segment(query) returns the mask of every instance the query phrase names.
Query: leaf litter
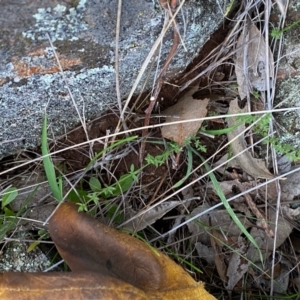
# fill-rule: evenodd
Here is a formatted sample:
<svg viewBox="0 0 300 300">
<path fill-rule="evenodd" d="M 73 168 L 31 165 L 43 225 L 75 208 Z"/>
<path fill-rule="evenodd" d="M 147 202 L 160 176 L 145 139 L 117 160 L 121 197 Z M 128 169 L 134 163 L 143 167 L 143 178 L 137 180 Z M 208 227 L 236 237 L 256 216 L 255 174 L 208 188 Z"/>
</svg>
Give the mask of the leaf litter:
<svg viewBox="0 0 300 300">
<path fill-rule="evenodd" d="M 260 257 L 257 250 L 254 245 L 240 235 L 240 229 L 233 221 L 225 209 L 221 210 L 214 210 L 198 218 L 194 221 L 187 224 L 190 233 L 197 238 L 191 238 L 195 246 L 200 257 L 207 257 L 207 262 L 215 265 L 218 273 L 225 287 L 229 292 L 233 290 L 246 273 L 251 271 L 250 267 L 253 263 L 258 265 Z M 268 218 L 263 215 L 254 202 L 250 195 L 246 194 L 243 201 L 237 202 L 233 205 L 236 209 L 240 209 L 242 213 L 237 213 L 238 218 L 243 224 L 246 229 L 250 230 L 251 235 L 259 246 L 265 259 L 269 258 L 273 249 L 275 216 L 274 211 L 268 209 Z M 235 163 L 255 179 L 261 178 L 268 179 L 273 179 L 274 175 L 268 170 L 264 161 L 260 159 L 254 158 L 248 150 L 244 137 L 246 129 L 246 125 L 236 117 L 232 117 L 227 120 L 228 127 L 236 128 L 226 134 L 231 142 L 231 151 L 235 157 Z M 192 96 L 196 89 L 193 89 L 180 99 L 177 104 L 164 112 L 164 114 L 179 115 L 179 120 L 186 120 L 194 118 L 203 118 L 207 113 L 207 108 L 209 98 L 205 98 L 205 102 L 195 102 Z M 183 128 L 183 124 L 176 124 L 163 127 L 162 132 L 163 137 L 174 141 L 182 145 L 186 139 L 196 134 L 203 121 L 190 125 L 191 123 L 186 123 L 187 127 Z M 278 227 L 276 239 L 276 249 L 285 241 L 292 231 L 292 226 L 288 224 L 282 216 L 278 221 Z M 250 186 L 254 188 L 256 181 L 242 182 L 236 180 L 229 182 L 219 182 L 226 190 L 225 195 L 230 194 L 233 186 L 238 186 L 241 191 L 246 191 Z M 238 98 L 236 98 L 230 102 L 228 114 L 237 114 L 246 112 L 246 108 L 242 109 L 238 106 Z M 254 80 L 250 81 L 253 87 L 259 90 L 264 90 L 264 84 L 258 86 L 258 82 L 264 82 L 264 78 L 255 78 L 255 73 L 252 72 Z M 187 218 L 192 217 L 207 210 L 208 206 L 204 205 L 194 209 Z M 194 105 L 190 105 L 189 100 L 198 106 L 201 110 L 196 116 L 194 110 L 196 109 Z M 224 252 L 224 245 L 232 250 L 230 256 Z M 174 121 L 175 117 L 168 117 L 166 121 L 169 122 Z M 257 218 L 253 223 L 252 213 Z M 214 252 L 214 257 L 209 254 L 209 250 Z M 188 106 L 192 110 L 187 110 Z M 276 198 L 274 194 L 270 196 Z M 227 259 L 228 264 L 224 263 Z M 241 122 L 240 126 L 236 125 Z M 228 184 L 226 188 L 224 184 Z M 248 185 L 246 189 L 244 185 Z"/>
<path fill-rule="evenodd" d="M 274 80 L 274 62 L 273 55 L 269 47 L 268 48 L 269 65 L 267 67 L 266 50 L 266 45 L 264 37 L 254 23 L 250 24 L 248 20 L 244 29 L 237 42 L 237 50 L 235 64 L 235 70 L 237 79 L 239 95 L 242 100 L 246 98 L 255 88 L 258 91 L 267 91 L 267 81 L 271 81 Z M 270 78 L 266 78 L 268 73 L 269 73 Z M 268 68 L 268 72 L 265 70 Z"/>
<path fill-rule="evenodd" d="M 252 245 L 240 234 L 240 230 L 231 219 L 225 209 L 216 209 L 187 224 L 190 233 L 197 236 L 192 238 L 199 257 L 206 259 L 209 264 L 216 264 L 225 286 L 229 290 L 233 290 L 247 271 L 253 276 L 249 261 L 259 267 L 259 258 L 256 248 Z M 273 56 L 270 50 L 268 54 L 270 63 L 268 72 L 266 70 L 266 44 L 260 30 L 253 24 L 248 23 L 239 38 L 235 61 L 235 67 L 239 94 L 242 99 L 248 97 L 253 90 L 266 91 L 267 81 L 274 80 L 274 67 Z M 265 257 L 270 259 L 274 238 L 266 230 L 274 230 L 276 215 L 272 208 L 268 208 L 265 216 L 259 215 L 263 210 L 254 203 L 255 213 L 257 220 L 253 219 L 253 212 L 246 206 L 243 196 L 231 202 L 238 217 L 260 246 Z M 235 142 L 233 142 L 231 148 L 234 155 L 238 154 L 244 151 L 235 162 L 234 166 L 238 165 L 247 173 L 256 179 L 263 178 L 271 179 L 275 177 L 267 168 L 264 161 L 254 158 L 248 150 L 244 139 L 245 125 L 241 124 L 237 129 L 232 132 L 232 136 L 228 135 L 228 139 L 232 140 L 239 135 Z M 203 100 L 194 100 L 193 95 L 199 88 L 193 88 L 180 99 L 177 104 L 162 113 L 169 115 L 166 122 L 203 118 L 207 115 L 207 106 L 210 98 L 208 97 Z M 175 219 L 174 226 L 179 225 L 183 218 L 188 218 L 204 212 L 212 206 L 206 205 L 198 207 L 187 217 L 182 216 L 188 211 L 182 205 L 183 201 L 171 201 L 162 204 L 129 224 L 130 230 L 139 231 L 150 226 L 172 209 L 177 207 L 181 215 Z M 193 122 L 163 126 L 162 131 L 163 137 L 183 145 L 185 140 L 196 134 L 202 124 L 202 119 L 198 122 Z M 250 194 L 252 198 L 259 201 L 267 200 L 269 204 L 274 204 L 277 196 L 277 191 L 274 183 L 269 183 L 266 187 L 262 187 Z M 292 200 L 299 195 L 297 176 L 292 179 L 288 179 L 281 184 L 287 184 L 283 190 L 283 200 Z M 280 216 L 278 225 L 276 249 L 284 242 L 293 228 L 284 218 Z M 233 187 L 238 185 L 236 180 L 219 181 L 221 189 L 227 198 L 233 194 Z M 299 209 L 291 209 L 285 204 L 282 208 L 283 214 L 291 218 L 299 216 Z M 240 183 L 241 189 L 245 191 L 256 186 L 257 180 L 248 180 Z M 229 113 L 234 114 L 244 111 L 238 107 L 237 99 L 230 101 Z M 288 263 L 282 258 L 282 273 L 286 278 L 290 268 Z M 235 125 L 240 121 L 236 118 L 229 118 L 227 127 L 232 127 L 230 122 Z M 280 283 L 284 288 L 274 292 L 282 292 L 287 290 L 286 282 Z M 130 217 L 140 212 L 128 208 Z M 214 187 L 209 182 L 206 187 L 215 193 Z M 259 223 L 263 218 L 265 222 L 265 228 Z M 265 76 L 269 71 L 270 79 Z"/>
<path fill-rule="evenodd" d="M 207 106 L 209 102 L 209 98 L 198 100 L 194 99 L 193 96 L 198 89 L 198 87 L 194 87 L 180 98 L 178 102 L 174 105 L 167 109 L 163 111 L 163 114 L 170 115 L 166 118 L 166 122 L 171 122 L 187 120 L 201 118 L 205 117 L 207 113 Z M 203 119 L 202 120 L 184 123 L 178 123 L 161 127 L 161 131 L 164 138 L 171 140 L 179 144 L 179 145 L 183 145 L 185 141 L 196 134 L 201 126 Z"/>
<path fill-rule="evenodd" d="M 244 136 L 244 132 L 246 131 L 246 127 L 244 123 L 243 123 L 235 129 L 228 133 L 227 132 L 228 140 L 232 142 L 230 143 L 232 152 L 235 157 L 236 162 L 239 164 L 242 169 L 250 175 L 255 178 L 264 178 L 271 179 L 275 177 L 266 167 L 265 162 L 261 159 L 255 159 L 247 149 L 248 148 L 245 141 Z M 239 108 L 238 102 L 238 98 L 236 98 L 230 102 L 229 114 L 235 114 L 248 112 L 246 107 L 242 108 L 244 109 Z M 238 117 L 230 117 L 227 122 L 229 127 L 236 125 L 239 122 Z"/>
</svg>

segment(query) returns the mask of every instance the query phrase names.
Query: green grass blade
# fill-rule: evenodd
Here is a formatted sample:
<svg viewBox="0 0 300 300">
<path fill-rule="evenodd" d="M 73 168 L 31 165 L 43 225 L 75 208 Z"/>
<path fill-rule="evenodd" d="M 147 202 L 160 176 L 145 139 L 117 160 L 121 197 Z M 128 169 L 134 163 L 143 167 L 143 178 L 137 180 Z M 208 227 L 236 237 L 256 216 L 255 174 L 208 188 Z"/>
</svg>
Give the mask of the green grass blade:
<svg viewBox="0 0 300 300">
<path fill-rule="evenodd" d="M 254 239 L 246 229 L 240 221 L 236 215 L 227 201 L 227 200 L 213 172 L 210 172 L 211 170 L 207 163 L 204 164 L 206 171 L 211 173 L 208 174 L 218 195 L 222 202 L 225 208 L 231 217 L 232 219 L 239 228 L 245 235 L 248 239 L 258 250 L 261 262 L 263 263 L 263 256 L 261 251 L 259 247 Z M 192 149 L 195 154 L 200 157 L 200 158 L 203 162 L 205 161 L 203 157 L 193 149 Z"/>
<path fill-rule="evenodd" d="M 213 130 L 206 130 L 203 128 L 200 129 L 200 133 L 201 132 L 213 135 L 219 135 L 226 134 L 234 130 L 241 125 L 245 123 L 245 121 L 240 121 L 242 122 L 239 122 L 233 126 L 224 128 L 223 129 Z M 245 119 L 246 121 L 246 118 Z"/>
<path fill-rule="evenodd" d="M 56 200 L 60 201 L 63 199 L 62 192 L 62 182 L 58 183 L 57 178 L 55 173 L 55 169 L 51 159 L 48 147 L 47 138 L 47 115 L 45 115 L 43 123 L 42 132 L 42 137 L 41 141 L 42 143 L 42 147 L 43 163 L 47 179 L 49 183 L 50 188 L 53 195 Z"/>
<path fill-rule="evenodd" d="M 190 175 L 192 171 L 192 164 L 193 160 L 192 155 L 192 149 L 191 147 L 187 145 L 188 161 L 187 171 L 185 177 L 183 178 L 174 185 L 173 188 L 176 188 L 180 186 L 187 180 Z"/>
<path fill-rule="evenodd" d="M 89 163 L 86 168 L 87 169 L 89 169 L 95 162 L 104 152 L 104 151 L 108 151 L 118 146 L 123 144 L 134 140 L 137 139 L 138 136 L 131 136 L 126 138 L 125 138 L 119 141 L 114 142 L 113 144 L 107 147 L 101 151 L 97 153 Z"/>
</svg>

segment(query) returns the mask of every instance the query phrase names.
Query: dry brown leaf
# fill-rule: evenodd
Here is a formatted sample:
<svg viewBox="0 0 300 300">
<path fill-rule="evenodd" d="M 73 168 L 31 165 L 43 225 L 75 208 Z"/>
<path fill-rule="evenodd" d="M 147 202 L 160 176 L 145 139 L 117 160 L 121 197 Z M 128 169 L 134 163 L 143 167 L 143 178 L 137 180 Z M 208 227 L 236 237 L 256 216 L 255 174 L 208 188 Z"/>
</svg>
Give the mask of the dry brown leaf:
<svg viewBox="0 0 300 300">
<path fill-rule="evenodd" d="M 237 42 L 237 47 L 238 49 L 236 54 L 235 69 L 237 79 L 239 95 L 241 99 L 246 98 L 248 93 L 251 93 L 252 89 L 253 88 L 259 91 L 266 91 L 267 87 L 267 80 L 274 80 L 274 62 L 273 55 L 269 47 L 268 49 L 269 65 L 269 78 L 266 77 L 266 44 L 263 36 L 256 26 L 253 24 L 249 24 L 244 30 Z"/>
<path fill-rule="evenodd" d="M 76 204 L 71 203 L 64 203 L 59 208 L 49 222 L 50 234 L 60 253 L 71 269 L 71 273 L 52 273 L 48 274 L 42 273 L 7 273 L 0 275 L 0 299 L 94 299 L 117 300 L 130 299 L 134 300 L 143 299 L 158 299 L 165 300 L 178 299 L 195 300 L 199 299 L 210 300 L 216 299 L 204 289 L 203 283 L 196 281 L 178 265 L 164 254 L 129 235 L 106 226 L 84 213 L 78 213 Z"/>
<path fill-rule="evenodd" d="M 208 264 L 212 265 L 214 262 L 215 258 L 215 254 L 213 248 L 204 244 L 200 242 L 196 242 L 195 245 L 196 251 L 197 249 L 198 256 L 202 258 L 203 259 L 205 259 Z"/>
<path fill-rule="evenodd" d="M 296 287 L 299 293 L 300 291 L 300 277 L 295 278 L 291 279 L 292 282 Z"/>
<path fill-rule="evenodd" d="M 248 246 L 247 245 L 244 238 L 240 237 L 238 239 L 238 248 L 234 250 L 234 251 L 231 256 L 227 270 L 226 274 L 228 278 L 227 290 L 232 290 L 248 270 L 250 263 L 243 258 L 242 255 L 244 255 L 246 251 Z"/>
<path fill-rule="evenodd" d="M 92 299 L 119 300 L 123 299 L 146 300 L 150 298 L 141 290 L 133 286 L 115 278 L 108 277 L 98 273 L 88 272 L 73 272 L 33 273 L 27 273 L 9 272 L 7 273 L 0 274 L 0 299 L 8 299 L 37 300 L 70 299 Z"/>
<path fill-rule="evenodd" d="M 220 278 L 223 282 L 224 286 L 227 282 L 226 273 L 226 262 L 225 264 L 226 257 L 224 253 L 222 252 L 222 248 L 223 244 L 220 245 L 219 240 L 222 236 L 219 232 L 215 230 L 211 230 L 210 241 L 211 241 L 211 245 L 214 250 L 215 254 L 215 258 L 214 260 L 217 271 Z"/>
<path fill-rule="evenodd" d="M 225 236 L 229 239 L 234 236 L 239 236 L 241 232 L 239 228 L 231 218 L 225 209 L 219 210 L 214 210 L 207 213 L 199 217 L 193 222 L 189 222 L 187 225 L 189 230 L 192 234 L 196 236 L 198 242 L 200 242 L 209 245 L 210 240 L 210 236 L 209 231 L 210 227 L 216 228 L 220 228 Z M 236 215 L 243 224 L 246 229 L 247 229 L 253 225 L 245 216 L 245 215 L 237 213 Z M 188 217 L 192 217 L 210 208 L 206 205 L 202 205 L 194 209 Z"/>
<path fill-rule="evenodd" d="M 250 194 L 253 197 L 257 197 L 257 195 L 259 195 L 267 200 L 269 204 L 273 204 L 276 203 L 277 199 L 278 193 L 275 182 L 271 182 L 270 184 L 264 185 L 257 189 L 251 191 Z M 233 179 L 235 180 L 231 180 L 219 182 L 220 187 L 225 196 L 228 196 L 233 194 L 232 188 L 237 185 L 237 180 L 241 186 L 241 190 L 246 191 L 247 191 L 257 186 L 257 182 L 254 180 L 249 181 L 245 182 L 241 182 L 237 179 Z M 217 194 L 216 190 L 212 183 L 208 183 L 205 188 L 208 188 L 208 192 L 212 191 L 216 194 Z M 284 201 L 286 200 L 285 195 L 282 191 L 281 195 L 281 199 Z M 236 207 L 235 207 L 237 210 L 246 213 L 246 209 L 240 210 Z M 235 199 L 232 204 L 235 205 L 236 200 Z M 242 199 L 240 196 L 238 199 Z"/>
<path fill-rule="evenodd" d="M 294 199 L 298 199 L 296 197 L 300 195 L 300 188 L 299 184 L 300 170 L 286 176 L 286 180 L 280 182 L 281 186 L 281 197 L 282 201 L 293 201 Z M 295 170 L 300 167 L 298 165 L 291 167 L 291 170 Z"/>
<path fill-rule="evenodd" d="M 252 227 L 250 231 L 251 236 L 254 238 L 257 244 L 261 250 L 262 254 L 265 259 L 268 258 L 272 251 L 273 250 L 274 238 L 270 237 L 266 234 L 264 230 L 256 227 Z M 292 226 L 283 216 L 279 215 L 277 223 L 278 227 L 277 229 L 276 244 L 276 249 L 284 242 L 291 233 L 293 228 Z M 256 247 L 252 244 L 250 244 L 246 256 L 250 261 L 254 263 L 260 261 L 260 257 Z M 270 208 L 268 211 L 268 217 L 269 225 L 272 231 L 275 232 L 276 215 L 276 211 Z"/>
<path fill-rule="evenodd" d="M 268 223 L 263 215 L 260 211 L 255 203 L 251 197 L 250 194 L 246 193 L 243 196 L 246 201 L 248 206 L 256 217 L 257 219 L 256 225 L 259 227 L 263 228 L 268 236 L 270 237 L 274 237 L 274 233 L 270 227 Z M 238 181 L 236 181 L 237 185 L 239 188 L 241 192 L 245 192 L 247 190 L 244 190 L 242 184 Z"/>
<path fill-rule="evenodd" d="M 175 105 L 169 108 L 162 112 L 164 115 L 171 115 L 166 118 L 166 122 L 170 122 L 201 118 L 205 117 L 207 113 L 207 106 L 209 102 L 208 98 L 197 100 L 193 99 L 193 95 L 198 89 L 198 87 L 193 88 L 182 97 L 179 100 Z M 181 145 L 189 138 L 195 135 L 201 126 L 203 119 L 198 121 L 185 123 L 163 126 L 161 130 L 164 138 L 172 140 Z"/>
<path fill-rule="evenodd" d="M 241 168 L 247 173 L 255 178 L 263 178 L 270 179 L 274 178 L 274 175 L 270 173 L 265 164 L 264 160 L 254 158 L 249 151 L 245 151 L 244 151 L 247 147 L 243 134 L 240 133 L 245 132 L 246 125 L 242 124 L 235 129 L 227 133 L 228 139 L 231 143 L 231 147 L 233 155 L 239 155 L 235 159 Z M 246 113 L 246 108 L 240 109 L 238 105 L 238 99 L 236 98 L 230 102 L 229 113 L 230 114 Z M 239 123 L 236 117 L 230 117 L 227 122 L 229 127 L 234 126 Z M 238 137 L 235 139 L 236 135 Z M 240 134 L 242 135 L 238 136 Z M 245 152 L 241 153 L 243 151 Z"/>
<path fill-rule="evenodd" d="M 258 276 L 255 277 L 255 281 L 258 286 L 264 286 L 265 291 L 270 289 L 273 284 L 274 297 L 277 292 L 279 297 L 287 293 L 291 280 L 293 283 L 293 279 L 290 278 L 291 271 L 294 267 L 290 259 L 285 257 L 286 256 L 281 256 L 279 261 L 274 265 L 273 274 L 273 279 L 271 279 L 272 271 L 272 263 L 273 259 L 270 257 L 264 264 L 258 263 L 256 264 L 258 268 L 260 268 L 256 270 Z M 259 269 L 264 270 L 264 273 L 260 272 Z"/>
</svg>

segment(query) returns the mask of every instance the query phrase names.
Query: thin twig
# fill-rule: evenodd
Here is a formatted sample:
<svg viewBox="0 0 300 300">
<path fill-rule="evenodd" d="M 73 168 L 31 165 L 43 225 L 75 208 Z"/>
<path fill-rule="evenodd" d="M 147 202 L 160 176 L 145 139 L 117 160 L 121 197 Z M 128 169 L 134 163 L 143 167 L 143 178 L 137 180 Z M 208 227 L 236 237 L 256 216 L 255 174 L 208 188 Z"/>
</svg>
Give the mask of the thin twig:
<svg viewBox="0 0 300 300">
<path fill-rule="evenodd" d="M 263 228 L 268 237 L 273 238 L 274 238 L 274 233 L 273 231 L 268 224 L 265 218 L 259 210 L 253 200 L 249 193 L 245 193 L 243 196 L 245 199 L 249 207 L 255 216 L 256 216 L 257 220 L 262 228 Z M 238 183 L 238 186 L 241 191 L 244 192 L 244 190 L 242 185 Z"/>
<path fill-rule="evenodd" d="M 164 65 L 158 77 L 156 86 L 154 92 L 150 98 L 150 102 L 148 107 L 145 111 L 145 118 L 144 125 L 145 127 L 149 126 L 150 121 L 150 117 L 154 107 L 157 101 L 158 96 L 161 90 L 167 70 L 175 54 L 179 44 L 179 32 L 177 23 L 175 18 L 172 22 L 173 32 L 173 44 L 167 57 Z M 159 0 L 162 7 L 171 18 L 173 17 L 173 13 L 175 10 L 177 0 L 171 0 L 170 6 L 168 2 L 164 2 L 164 0 Z M 144 157 L 145 147 L 145 140 L 143 140 L 141 144 L 140 155 L 140 162 L 142 163 Z M 145 138 L 148 132 L 148 128 L 144 128 L 142 132 L 142 137 Z"/>
</svg>

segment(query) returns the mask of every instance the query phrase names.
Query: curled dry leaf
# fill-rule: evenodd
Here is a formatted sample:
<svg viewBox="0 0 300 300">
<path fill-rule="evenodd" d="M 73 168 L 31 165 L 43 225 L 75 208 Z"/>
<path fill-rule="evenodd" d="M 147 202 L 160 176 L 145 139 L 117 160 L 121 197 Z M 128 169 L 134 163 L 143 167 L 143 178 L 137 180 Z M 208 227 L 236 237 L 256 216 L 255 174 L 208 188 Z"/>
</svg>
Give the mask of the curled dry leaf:
<svg viewBox="0 0 300 300">
<path fill-rule="evenodd" d="M 237 42 L 237 48 L 235 66 L 235 70 L 237 78 L 238 88 L 239 94 L 241 99 L 247 98 L 247 94 L 251 92 L 253 88 L 259 91 L 266 91 L 267 87 L 267 80 L 274 80 L 274 61 L 272 53 L 268 46 L 268 50 L 269 66 L 266 66 L 266 45 L 264 37 L 254 24 L 250 24 L 244 27 L 244 29 Z M 269 77 L 268 79 L 266 69 L 269 69 Z"/>
<path fill-rule="evenodd" d="M 253 157 L 249 151 L 244 151 L 247 147 L 244 137 L 243 133 L 246 128 L 244 124 L 242 124 L 235 129 L 227 133 L 228 139 L 231 143 L 231 147 L 233 155 L 238 155 L 235 159 L 241 168 L 247 173 L 255 178 L 261 178 L 270 179 L 274 178 L 274 175 L 270 173 L 266 167 L 265 162 L 261 159 L 257 159 Z M 238 105 L 238 99 L 236 98 L 230 102 L 229 113 L 230 114 L 246 113 L 246 108 L 240 109 Z M 238 123 L 237 117 L 230 117 L 227 122 L 229 127 L 236 126 Z"/>
<path fill-rule="evenodd" d="M 193 119 L 202 118 L 206 116 L 207 112 L 207 106 L 209 102 L 208 98 L 197 100 L 193 99 L 193 95 L 198 89 L 198 87 L 195 87 L 188 92 L 182 97 L 179 100 L 175 105 L 163 111 L 163 114 L 170 116 L 166 118 L 166 122 L 172 122 Z M 203 120 L 199 120 L 199 121 L 163 126 L 161 130 L 164 138 L 172 140 L 181 145 L 189 138 L 195 135 L 201 126 Z"/>
<path fill-rule="evenodd" d="M 59 208 L 51 219 L 49 225 L 50 234 L 59 252 L 71 269 L 71 273 L 56 273 L 52 274 L 38 273 L 31 274 L 15 273 L 9 273 L 3 274 L 0 283 L 0 299 L 9 299 L 13 298 L 22 299 L 104 299 L 109 300 L 134 299 L 160 299 L 164 300 L 179 299 L 200 299 L 209 300 L 216 299 L 204 289 L 203 283 L 197 282 L 177 264 L 159 251 L 149 246 L 133 237 L 102 224 L 85 213 L 78 213 L 76 204 L 64 203 Z"/>
</svg>

